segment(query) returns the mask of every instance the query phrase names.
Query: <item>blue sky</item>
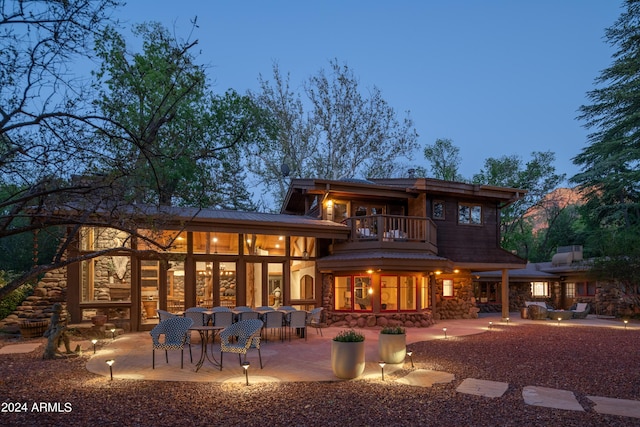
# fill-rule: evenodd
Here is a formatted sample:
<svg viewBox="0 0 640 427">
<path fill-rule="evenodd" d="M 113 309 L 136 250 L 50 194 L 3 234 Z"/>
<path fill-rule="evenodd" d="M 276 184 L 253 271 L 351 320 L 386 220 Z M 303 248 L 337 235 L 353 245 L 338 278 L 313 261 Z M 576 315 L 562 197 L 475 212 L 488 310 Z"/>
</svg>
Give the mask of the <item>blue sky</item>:
<svg viewBox="0 0 640 427">
<path fill-rule="evenodd" d="M 376 86 L 399 115 L 409 110 L 422 145 L 433 144 L 437 138 L 449 138 L 459 147 L 462 160 L 460 173 L 467 178 L 480 171 L 486 158 L 517 154 L 527 161 L 532 151 L 552 151 L 556 153 L 556 170 L 570 177 L 580 170 L 570 161 L 587 143 L 587 131 L 576 118 L 579 106 L 588 103 L 586 95 L 602 69 L 610 65 L 613 48 L 604 42 L 604 30 L 615 22 L 622 10 L 622 0 L 478 0 L 418 1 L 390 0 L 258 1 L 131 0 L 118 13 L 119 18 L 129 24 L 158 20 L 181 38 L 187 37 L 191 29 L 190 20 L 196 15 L 199 27 L 191 37 L 199 40 L 200 62 L 209 66 L 209 76 L 217 93 L 232 88 L 241 93 L 258 88 L 258 74 L 270 79 L 273 62 L 277 61 L 282 72 L 290 73 L 292 82 L 302 94 L 302 82 L 322 68 L 327 69 L 333 57 L 353 69 L 363 88 Z M 421 151 L 414 160 L 426 167 Z"/>
</svg>

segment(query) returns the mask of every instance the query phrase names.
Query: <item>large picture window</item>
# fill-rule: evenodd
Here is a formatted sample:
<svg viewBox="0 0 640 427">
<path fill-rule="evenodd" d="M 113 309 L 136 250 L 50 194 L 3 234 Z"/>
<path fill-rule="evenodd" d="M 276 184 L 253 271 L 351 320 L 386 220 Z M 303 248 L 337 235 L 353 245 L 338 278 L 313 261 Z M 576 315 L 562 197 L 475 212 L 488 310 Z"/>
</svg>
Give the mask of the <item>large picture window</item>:
<svg viewBox="0 0 640 427">
<path fill-rule="evenodd" d="M 415 276 L 381 276 L 380 306 L 382 311 L 415 310 L 417 298 L 417 282 Z"/>
<path fill-rule="evenodd" d="M 371 296 L 372 296 L 371 277 L 367 276 L 336 276 L 334 280 L 334 306 L 336 310 L 372 311 L 372 307 Z"/>
</svg>

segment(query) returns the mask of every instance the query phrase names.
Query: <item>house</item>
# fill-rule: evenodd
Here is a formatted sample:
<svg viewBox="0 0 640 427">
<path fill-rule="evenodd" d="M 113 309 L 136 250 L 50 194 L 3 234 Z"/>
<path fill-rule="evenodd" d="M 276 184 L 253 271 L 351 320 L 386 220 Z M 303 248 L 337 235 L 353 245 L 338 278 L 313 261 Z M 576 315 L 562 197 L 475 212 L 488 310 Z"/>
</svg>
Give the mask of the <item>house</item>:
<svg viewBox="0 0 640 427">
<path fill-rule="evenodd" d="M 146 330 L 157 322 L 156 309 L 178 312 L 192 306 L 271 306 L 290 305 L 305 309 L 322 306 L 328 323 L 338 325 L 382 325 L 393 320 L 408 325 L 430 325 L 437 318 L 472 317 L 477 315 L 472 272 L 494 270 L 501 271 L 501 301 L 508 301 L 509 269 L 522 269 L 527 264 L 524 260 L 500 248 L 500 210 L 523 196 L 523 190 L 419 178 L 347 180 L 293 179 L 279 214 L 170 207 L 146 209 L 135 237 L 114 229 L 84 226 L 73 255 L 87 254 L 102 249 L 118 247 L 136 250 L 96 257 L 68 266 L 65 273 L 67 306 L 72 322 L 82 322 L 97 314 L 106 314 L 110 321 L 128 330 Z M 164 241 L 169 249 L 155 254 L 147 240 Z"/>
<path fill-rule="evenodd" d="M 638 313 L 630 312 L 626 306 L 619 284 L 597 280 L 591 272 L 592 259 L 583 259 L 583 246 L 577 245 L 558 247 L 550 262 L 528 263 L 524 269 L 510 270 L 509 275 L 509 298 L 510 311 L 515 311 L 524 306 L 524 301 L 543 301 L 558 309 L 567 310 L 575 303 L 585 302 L 590 304 L 592 313 L 609 316 L 629 316 Z M 489 312 L 501 310 L 502 302 L 496 290 L 501 287 L 501 271 L 473 272 L 474 294 L 477 299 L 480 310 Z"/>
</svg>

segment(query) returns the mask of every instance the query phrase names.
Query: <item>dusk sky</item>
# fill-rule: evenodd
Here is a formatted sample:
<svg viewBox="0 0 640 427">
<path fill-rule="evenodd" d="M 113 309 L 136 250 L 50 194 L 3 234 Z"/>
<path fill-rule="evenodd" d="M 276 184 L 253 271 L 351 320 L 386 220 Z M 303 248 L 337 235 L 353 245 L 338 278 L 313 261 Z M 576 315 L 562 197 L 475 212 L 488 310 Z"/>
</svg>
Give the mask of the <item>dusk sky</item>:
<svg viewBox="0 0 640 427">
<path fill-rule="evenodd" d="M 527 161 L 532 151 L 552 151 L 556 153 L 556 171 L 571 176 L 579 171 L 571 160 L 586 145 L 588 132 L 576 118 L 578 108 L 588 102 L 586 92 L 594 88 L 594 80 L 612 61 L 613 48 L 604 42 L 604 30 L 613 24 L 622 11 L 622 0 L 520 0 L 388 1 L 207 1 L 131 0 L 117 15 L 128 24 L 158 20 L 181 38 L 187 38 L 191 29 L 190 20 L 196 16 L 199 27 L 190 38 L 199 40 L 199 62 L 208 65 L 214 91 L 221 93 L 230 87 L 241 93 L 258 89 L 258 74 L 271 79 L 274 60 L 282 71 L 290 73 L 293 86 L 302 94 L 302 82 L 322 68 L 328 69 L 331 58 L 347 64 L 359 79 L 362 90 L 376 85 L 401 118 L 409 110 L 423 147 L 439 138 L 449 138 L 459 147 L 462 160 L 460 173 L 467 178 L 480 171 L 486 158 L 517 154 Z M 414 162 L 427 166 L 421 151 L 415 157 Z"/>
</svg>

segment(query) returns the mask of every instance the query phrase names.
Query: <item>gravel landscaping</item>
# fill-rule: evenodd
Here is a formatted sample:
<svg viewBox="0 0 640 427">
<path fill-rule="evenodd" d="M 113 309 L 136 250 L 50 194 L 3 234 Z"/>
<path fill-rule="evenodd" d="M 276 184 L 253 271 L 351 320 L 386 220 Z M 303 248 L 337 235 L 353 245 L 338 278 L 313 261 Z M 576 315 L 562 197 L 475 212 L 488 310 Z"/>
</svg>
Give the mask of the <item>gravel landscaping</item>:
<svg viewBox="0 0 640 427">
<path fill-rule="evenodd" d="M 448 372 L 455 375 L 454 382 L 425 388 L 400 384 L 392 381 L 407 374 L 407 370 L 384 376 L 386 380 L 367 380 L 238 385 L 109 379 L 89 373 L 85 368 L 86 356 L 50 361 L 42 360 L 43 347 L 31 353 L 0 355 L 0 393 L 3 411 L 0 415 L 0 425 L 23 426 L 150 426 L 194 425 L 199 426 L 417 426 L 635 426 L 640 425 L 640 419 L 595 413 L 587 396 L 596 396 L 640 400 L 640 330 L 619 328 L 554 326 L 548 322 L 540 325 L 497 326 L 490 332 L 464 337 L 443 339 L 412 344 L 414 367 Z M 525 405 L 521 390 L 526 386 L 539 386 L 573 391 L 586 412 L 561 410 Z M 490 398 L 458 393 L 455 388 L 466 378 L 508 382 L 509 388 L 501 398 Z M 16 412 L 19 407 L 27 412 Z"/>
</svg>

